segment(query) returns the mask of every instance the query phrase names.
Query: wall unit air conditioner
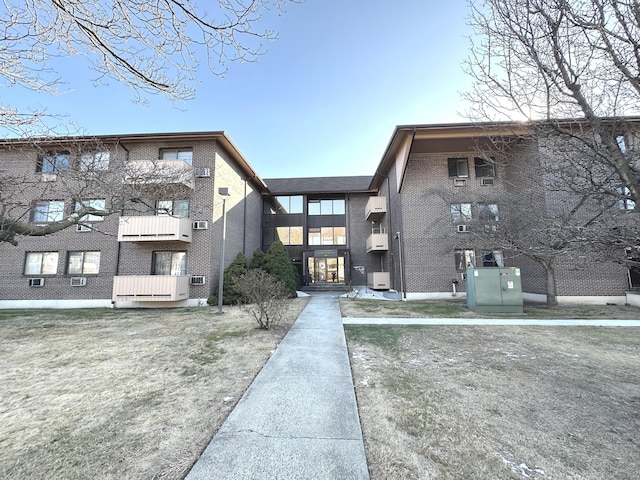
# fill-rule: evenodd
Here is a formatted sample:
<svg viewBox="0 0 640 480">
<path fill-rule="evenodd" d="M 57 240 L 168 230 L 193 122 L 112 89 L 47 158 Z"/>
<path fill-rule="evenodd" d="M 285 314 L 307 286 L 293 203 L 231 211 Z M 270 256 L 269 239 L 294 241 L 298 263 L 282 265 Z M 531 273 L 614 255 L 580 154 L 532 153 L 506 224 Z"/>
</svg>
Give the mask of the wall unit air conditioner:
<svg viewBox="0 0 640 480">
<path fill-rule="evenodd" d="M 192 275 L 190 279 L 190 284 L 193 285 L 204 285 L 207 278 L 203 275 Z"/>
<path fill-rule="evenodd" d="M 193 227 L 191 227 L 195 230 L 204 230 L 208 229 L 208 221 L 204 221 L 200 220 L 201 221 L 194 221 L 193 223 Z"/>
<path fill-rule="evenodd" d="M 92 231 L 92 225 L 90 224 L 77 224 L 76 229 L 77 232 L 88 232 Z"/>
<path fill-rule="evenodd" d="M 459 187 L 466 186 L 466 179 L 464 178 L 456 178 L 453 180 L 453 184 L 455 187 Z"/>
<path fill-rule="evenodd" d="M 485 186 L 494 185 L 494 178 L 490 177 L 484 177 L 486 178 L 481 178 L 481 185 Z"/>
<path fill-rule="evenodd" d="M 202 167 L 198 167 L 194 168 L 194 173 L 195 177 L 200 178 L 208 178 L 212 175 L 211 174 L 210 168 Z"/>
<path fill-rule="evenodd" d="M 32 287 L 43 287 L 45 283 L 45 279 L 43 278 L 30 278 L 29 281 L 29 286 Z"/>
<path fill-rule="evenodd" d="M 469 225 L 457 225 L 457 231 L 460 233 L 466 233 L 471 231 L 471 226 Z"/>
<path fill-rule="evenodd" d="M 57 174 L 53 173 L 43 173 L 42 176 L 42 181 L 45 182 L 53 182 L 57 180 Z"/>
<path fill-rule="evenodd" d="M 86 277 L 71 277 L 70 285 L 75 287 L 86 286 L 86 281 L 87 281 Z"/>
</svg>

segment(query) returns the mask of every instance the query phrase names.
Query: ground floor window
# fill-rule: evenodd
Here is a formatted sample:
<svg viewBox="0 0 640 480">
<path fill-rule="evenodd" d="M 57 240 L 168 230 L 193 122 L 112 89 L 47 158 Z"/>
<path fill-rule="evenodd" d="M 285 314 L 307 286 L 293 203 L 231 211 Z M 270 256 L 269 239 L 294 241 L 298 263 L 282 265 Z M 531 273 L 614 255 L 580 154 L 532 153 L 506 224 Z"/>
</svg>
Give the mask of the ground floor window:
<svg viewBox="0 0 640 480">
<path fill-rule="evenodd" d="M 97 251 L 71 251 L 68 255 L 67 273 L 72 275 L 85 274 L 99 274 L 101 252 Z"/>
<path fill-rule="evenodd" d="M 472 266 L 475 267 L 475 251 L 471 249 L 456 249 L 454 252 L 454 259 L 457 272 L 465 272 L 467 268 Z"/>
<path fill-rule="evenodd" d="M 491 251 L 487 251 L 483 252 L 483 267 L 504 267 L 504 260 L 503 256 L 502 251 L 498 250 Z"/>
<path fill-rule="evenodd" d="M 28 252 L 26 256 L 24 273 L 27 275 L 54 275 L 57 273 L 58 259 L 58 252 Z"/>
<path fill-rule="evenodd" d="M 153 262 L 152 275 L 186 275 L 187 256 L 186 252 L 175 252 L 168 251 L 164 252 L 153 252 Z"/>
</svg>

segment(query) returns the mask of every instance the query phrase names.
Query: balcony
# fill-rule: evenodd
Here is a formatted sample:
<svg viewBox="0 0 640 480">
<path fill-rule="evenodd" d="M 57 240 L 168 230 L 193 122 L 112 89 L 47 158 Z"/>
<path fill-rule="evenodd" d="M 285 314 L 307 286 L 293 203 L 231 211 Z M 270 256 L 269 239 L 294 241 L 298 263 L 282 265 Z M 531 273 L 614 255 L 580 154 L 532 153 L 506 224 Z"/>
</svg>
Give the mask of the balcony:
<svg viewBox="0 0 640 480">
<path fill-rule="evenodd" d="M 118 242 L 167 241 L 177 241 L 190 243 L 192 240 L 192 221 L 188 218 L 175 217 L 162 215 L 164 216 L 124 216 L 119 219 Z"/>
<path fill-rule="evenodd" d="M 375 229 L 370 236 L 366 239 L 366 252 L 368 253 L 374 251 L 389 251 L 389 241 L 388 234 L 382 229 Z"/>
<path fill-rule="evenodd" d="M 374 196 L 369 198 L 365 208 L 365 220 L 372 221 L 378 221 L 386 214 L 387 210 L 386 201 L 386 197 L 382 196 Z"/>
<path fill-rule="evenodd" d="M 375 290 L 390 290 L 390 276 L 389 272 L 369 272 L 367 275 L 367 284 L 368 288 Z"/>
<path fill-rule="evenodd" d="M 156 160 L 154 161 L 133 161 L 127 164 L 124 182 L 128 184 L 145 185 L 174 184 L 181 184 L 193 189 L 195 188 L 194 169 L 190 164 L 182 160 Z"/>
<path fill-rule="evenodd" d="M 125 276 L 115 276 L 114 279 L 112 301 L 148 301 L 163 302 L 185 300 L 189 298 L 189 275 L 178 276 L 168 275 L 129 275 Z"/>
</svg>

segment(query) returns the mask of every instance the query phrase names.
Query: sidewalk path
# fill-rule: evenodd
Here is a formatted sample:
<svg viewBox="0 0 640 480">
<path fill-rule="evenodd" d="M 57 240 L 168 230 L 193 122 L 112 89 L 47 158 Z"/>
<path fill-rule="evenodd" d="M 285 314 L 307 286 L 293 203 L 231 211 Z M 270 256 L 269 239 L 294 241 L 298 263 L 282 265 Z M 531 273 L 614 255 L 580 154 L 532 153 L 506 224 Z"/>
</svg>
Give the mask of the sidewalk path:
<svg viewBox="0 0 640 480">
<path fill-rule="evenodd" d="M 499 319 L 474 318 L 465 319 L 463 318 L 397 318 L 393 317 L 383 318 L 352 318 L 346 317 L 342 319 L 344 325 L 475 325 L 479 326 L 486 325 L 517 326 L 589 326 L 594 327 L 598 326 L 605 327 L 640 327 L 640 320 L 610 319 Z"/>
<path fill-rule="evenodd" d="M 310 479 L 319 480 L 352 479 L 356 480 L 369 478 L 364 447 L 337 293 L 329 294 L 314 294 L 306 307 L 187 476 L 186 480 L 234 479 Z"/>
</svg>

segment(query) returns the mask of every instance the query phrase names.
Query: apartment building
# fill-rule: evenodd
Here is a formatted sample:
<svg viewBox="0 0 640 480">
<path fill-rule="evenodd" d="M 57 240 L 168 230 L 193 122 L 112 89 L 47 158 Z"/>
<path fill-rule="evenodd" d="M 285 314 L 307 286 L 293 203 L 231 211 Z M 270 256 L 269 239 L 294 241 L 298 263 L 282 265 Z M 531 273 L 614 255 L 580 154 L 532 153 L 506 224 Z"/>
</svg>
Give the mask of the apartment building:
<svg viewBox="0 0 640 480">
<path fill-rule="evenodd" d="M 204 305 L 208 296 L 216 293 L 222 259 L 223 221 L 226 217 L 224 266 L 240 252 L 250 258 L 257 248 L 265 250 L 277 239 L 285 245 L 304 285 L 323 284 L 365 286 L 378 290 L 396 290 L 405 299 L 441 298 L 464 292 L 467 265 L 519 267 L 526 299 L 545 300 L 545 270 L 527 257 L 509 252 L 472 232 L 480 225 L 492 231 L 511 228 L 505 212 L 509 203 L 524 190 L 532 208 L 552 211 L 558 201 L 533 168 L 540 156 L 553 151 L 536 142 L 517 141 L 498 149 L 492 139 L 496 134 L 513 136 L 515 124 L 499 133 L 474 124 L 401 125 L 396 128 L 373 176 L 272 179 L 262 180 L 223 132 L 149 134 L 3 142 L 0 146 L 0 162 L 4 177 L 21 177 L 23 186 L 15 193 L 23 198 L 11 215 L 38 230 L 75 214 L 79 205 L 117 211 L 109 216 L 86 214 L 73 226 L 45 236 L 18 236 L 18 244 L 0 243 L 4 269 L 0 270 L 0 307 L 168 307 Z M 640 288 L 640 263 L 590 262 L 570 254 L 556 264 L 557 293 L 561 302 L 636 303 L 632 290 Z M 88 179 L 81 175 L 87 163 L 95 167 Z M 624 209 L 633 210 L 636 204 L 624 203 Z"/>
<path fill-rule="evenodd" d="M 44 141 L 8 141 L 3 143 L 0 156 L 5 181 L 14 181 L 16 201 L 10 213 L 11 218 L 29 225 L 36 231 L 72 216 L 80 204 L 116 212 L 108 216 L 84 215 L 76 225 L 45 236 L 19 236 L 17 245 L 0 244 L 4 268 L 0 272 L 0 305 L 5 308 L 42 307 L 146 307 L 204 305 L 219 277 L 221 256 L 223 205 L 227 223 L 225 264 L 239 252 L 249 255 L 261 245 L 259 225 L 266 186 L 224 132 L 182 133 L 63 138 Z M 5 187 L 4 206 L 12 204 Z"/>
</svg>

